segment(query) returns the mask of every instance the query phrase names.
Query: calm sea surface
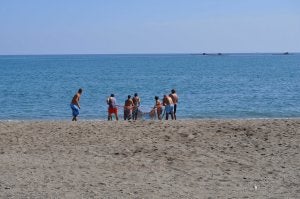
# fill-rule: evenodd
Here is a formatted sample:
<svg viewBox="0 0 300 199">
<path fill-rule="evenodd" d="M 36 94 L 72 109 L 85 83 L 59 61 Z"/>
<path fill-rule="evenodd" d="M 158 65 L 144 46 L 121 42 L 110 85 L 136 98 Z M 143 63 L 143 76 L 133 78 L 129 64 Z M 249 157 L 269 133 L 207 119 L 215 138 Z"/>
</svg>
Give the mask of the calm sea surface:
<svg viewBox="0 0 300 199">
<path fill-rule="evenodd" d="M 300 117 L 300 54 L 281 55 L 263 54 L 227 54 L 220 56 L 210 55 L 206 56 L 198 55 L 81 55 L 17 56 L 0 56 L 0 106 L 0 120 L 55 120 L 60 119 L 67 120 L 71 119 L 71 110 L 69 106 L 72 97 L 81 86 L 84 90 L 80 103 L 82 108 L 80 114 L 80 119 L 106 119 L 107 111 L 106 98 L 113 92 L 116 96 L 118 104 L 123 104 L 128 94 L 138 93 L 142 101 L 142 110 L 147 113 L 154 104 L 154 96 L 158 95 L 161 99 L 164 94 L 168 94 L 173 87 L 179 95 L 178 119 L 199 118 L 267 118 L 290 117 Z"/>
</svg>

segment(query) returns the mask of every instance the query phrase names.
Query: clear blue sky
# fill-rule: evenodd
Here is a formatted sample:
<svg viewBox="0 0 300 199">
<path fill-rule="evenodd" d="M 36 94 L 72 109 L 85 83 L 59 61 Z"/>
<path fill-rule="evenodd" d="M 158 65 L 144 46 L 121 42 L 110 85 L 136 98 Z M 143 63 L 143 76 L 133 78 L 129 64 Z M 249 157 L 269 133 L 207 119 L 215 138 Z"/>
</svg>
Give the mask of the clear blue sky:
<svg viewBox="0 0 300 199">
<path fill-rule="evenodd" d="M 172 0 L 0 0 L 0 54 L 36 54 L 119 53 L 186 53 L 209 52 L 300 52 L 300 0 Z"/>
</svg>

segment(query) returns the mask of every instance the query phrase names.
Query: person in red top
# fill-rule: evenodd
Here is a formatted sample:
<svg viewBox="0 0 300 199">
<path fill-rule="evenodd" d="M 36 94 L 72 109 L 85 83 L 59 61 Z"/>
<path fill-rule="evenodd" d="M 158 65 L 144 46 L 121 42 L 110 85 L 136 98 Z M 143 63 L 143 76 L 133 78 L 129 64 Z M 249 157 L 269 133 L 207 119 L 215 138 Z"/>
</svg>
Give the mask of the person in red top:
<svg viewBox="0 0 300 199">
<path fill-rule="evenodd" d="M 171 93 L 170 95 L 169 95 L 172 99 L 174 106 L 174 112 L 173 110 L 174 114 L 174 118 L 176 121 L 176 113 L 178 100 L 178 96 L 174 88 L 173 90 L 172 88 Z"/>
</svg>

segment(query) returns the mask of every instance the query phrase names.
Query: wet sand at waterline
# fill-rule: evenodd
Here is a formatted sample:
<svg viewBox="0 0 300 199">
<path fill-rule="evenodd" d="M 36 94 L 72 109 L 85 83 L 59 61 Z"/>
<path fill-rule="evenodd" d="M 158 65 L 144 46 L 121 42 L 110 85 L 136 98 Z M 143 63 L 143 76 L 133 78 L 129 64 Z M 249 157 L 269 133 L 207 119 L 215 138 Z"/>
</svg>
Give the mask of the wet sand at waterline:
<svg viewBox="0 0 300 199">
<path fill-rule="evenodd" d="M 37 122 L 33 121 L 5 122 L 0 122 L 0 198 L 143 198 L 300 198 L 300 119 L 261 119 L 259 120 L 204 120 L 115 122 L 97 121 L 68 122 L 50 121 Z"/>
</svg>

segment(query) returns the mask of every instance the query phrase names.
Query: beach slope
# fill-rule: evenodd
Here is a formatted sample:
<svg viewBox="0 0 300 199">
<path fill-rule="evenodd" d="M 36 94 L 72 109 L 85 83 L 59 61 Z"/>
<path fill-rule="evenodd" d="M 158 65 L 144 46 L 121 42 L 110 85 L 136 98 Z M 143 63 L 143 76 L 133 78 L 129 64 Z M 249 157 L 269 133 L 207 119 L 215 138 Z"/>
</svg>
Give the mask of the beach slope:
<svg viewBox="0 0 300 199">
<path fill-rule="evenodd" d="M 114 122 L 95 121 L 73 122 L 0 122 L 0 198 L 140 198 L 300 198 L 300 119 L 275 119 L 273 120 L 205 120 Z"/>
</svg>

